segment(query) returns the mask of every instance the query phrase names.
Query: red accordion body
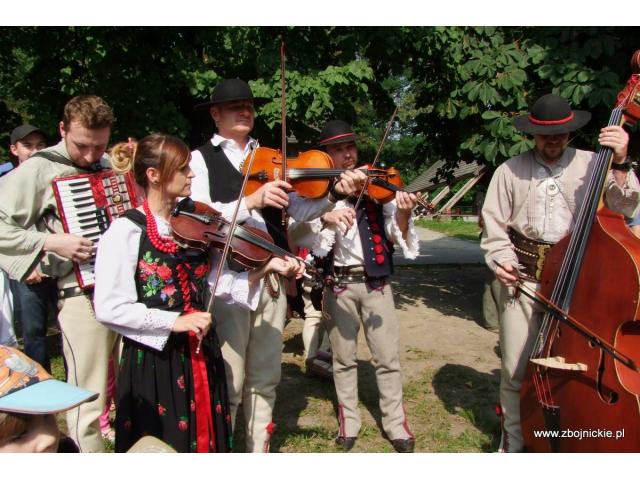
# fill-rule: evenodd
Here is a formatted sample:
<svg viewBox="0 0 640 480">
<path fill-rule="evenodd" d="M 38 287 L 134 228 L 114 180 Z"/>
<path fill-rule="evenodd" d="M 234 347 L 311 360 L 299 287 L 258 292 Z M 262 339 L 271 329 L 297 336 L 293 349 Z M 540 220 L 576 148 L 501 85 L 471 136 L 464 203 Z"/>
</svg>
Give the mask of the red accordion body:
<svg viewBox="0 0 640 480">
<path fill-rule="evenodd" d="M 95 246 L 100 237 L 109 226 L 113 220 L 120 216 L 127 210 L 139 206 L 142 202 L 142 195 L 133 178 L 131 172 L 123 175 L 116 174 L 109 169 L 92 174 L 82 174 L 54 179 L 52 185 L 60 217 L 65 232 L 85 237 L 93 241 Z M 73 262 L 75 273 L 80 287 L 84 289 L 92 289 L 94 284 L 94 272 L 95 250 L 89 263 L 80 264 Z"/>
</svg>

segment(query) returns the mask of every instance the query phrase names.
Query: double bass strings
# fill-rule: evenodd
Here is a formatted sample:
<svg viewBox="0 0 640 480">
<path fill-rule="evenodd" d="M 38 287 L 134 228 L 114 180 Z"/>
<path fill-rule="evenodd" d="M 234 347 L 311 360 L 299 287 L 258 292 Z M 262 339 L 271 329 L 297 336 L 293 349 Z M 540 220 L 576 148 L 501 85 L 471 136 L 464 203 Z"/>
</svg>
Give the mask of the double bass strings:
<svg viewBox="0 0 640 480">
<path fill-rule="evenodd" d="M 592 174 L 587 187 L 587 193 L 578 213 L 576 223 L 551 296 L 551 300 L 567 312 L 569 309 L 574 289 L 578 279 L 582 262 L 588 241 L 591 229 L 599 204 L 605 180 L 608 173 L 610 160 L 613 152 L 609 147 L 599 149 Z M 536 358 L 543 354 L 542 350 L 553 326 L 553 316 L 546 313 L 543 318 L 530 358 Z M 619 125 L 623 114 L 622 108 L 617 107 L 612 110 L 608 125 Z"/>
</svg>

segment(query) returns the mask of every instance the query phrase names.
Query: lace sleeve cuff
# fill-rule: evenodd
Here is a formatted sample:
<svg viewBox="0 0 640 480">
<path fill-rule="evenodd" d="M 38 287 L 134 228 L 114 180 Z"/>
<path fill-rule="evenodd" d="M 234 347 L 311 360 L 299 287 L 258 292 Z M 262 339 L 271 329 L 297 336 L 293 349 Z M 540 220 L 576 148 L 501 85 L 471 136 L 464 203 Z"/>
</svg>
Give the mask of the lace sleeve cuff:
<svg viewBox="0 0 640 480">
<path fill-rule="evenodd" d="M 391 222 L 391 228 L 390 237 L 394 239 L 396 243 L 402 250 L 404 257 L 408 259 L 415 259 L 419 254 L 419 239 L 414 223 L 413 216 L 410 217 L 408 224 L 407 239 L 405 240 L 399 227 L 397 221 L 395 214 L 390 216 Z"/>
<path fill-rule="evenodd" d="M 146 314 L 145 318 L 140 329 L 135 330 L 135 333 L 126 336 L 137 342 L 145 345 L 160 351 L 163 349 L 168 339 L 176 320 L 180 314 L 179 312 L 170 312 L 154 309 L 149 309 Z"/>
<path fill-rule="evenodd" d="M 625 183 L 622 187 L 616 182 L 612 172 L 609 172 L 605 198 L 608 208 L 629 218 L 634 218 L 638 213 L 640 209 L 640 192 L 637 186 L 637 181 L 634 182 L 630 175 L 634 175 L 633 171 L 627 172 Z"/>
<path fill-rule="evenodd" d="M 316 233 L 315 239 L 311 251 L 312 249 L 313 254 L 319 257 L 326 257 L 327 255 L 332 249 L 335 242 L 335 238 L 336 232 L 334 228 L 322 228 L 322 223 L 318 221 L 319 227 Z"/>
</svg>

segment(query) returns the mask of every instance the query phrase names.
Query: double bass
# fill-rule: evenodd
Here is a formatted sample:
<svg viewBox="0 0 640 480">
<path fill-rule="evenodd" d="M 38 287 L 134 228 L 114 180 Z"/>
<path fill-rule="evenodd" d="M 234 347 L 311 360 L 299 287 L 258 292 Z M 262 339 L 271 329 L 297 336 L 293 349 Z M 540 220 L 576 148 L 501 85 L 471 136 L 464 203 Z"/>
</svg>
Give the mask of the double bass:
<svg viewBox="0 0 640 480">
<path fill-rule="evenodd" d="M 596 157 L 593 175 L 588 184 L 584 201 L 577 215 L 574 231 L 551 248 L 547 253 L 541 277 L 540 290 L 535 296 L 546 312 L 524 378 L 521 391 L 521 419 L 525 452 L 640 452 L 640 324 L 640 240 L 634 236 L 626 225 L 622 215 L 612 212 L 602 205 L 602 191 L 610 167 L 612 152 L 609 148 L 601 148 Z M 609 120 L 609 125 L 634 124 L 640 117 L 640 50 L 635 53 L 632 62 L 633 74 L 622 92 Z"/>
</svg>

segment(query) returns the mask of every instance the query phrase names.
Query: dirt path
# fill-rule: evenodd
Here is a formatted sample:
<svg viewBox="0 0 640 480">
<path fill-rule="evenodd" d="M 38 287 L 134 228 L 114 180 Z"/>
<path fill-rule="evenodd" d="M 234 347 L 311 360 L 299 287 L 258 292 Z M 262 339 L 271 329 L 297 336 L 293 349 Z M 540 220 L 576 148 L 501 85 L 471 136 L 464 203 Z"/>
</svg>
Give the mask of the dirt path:
<svg viewBox="0 0 640 480">
<path fill-rule="evenodd" d="M 498 335 L 481 328 L 481 300 L 486 269 L 480 265 L 462 266 L 418 266 L 397 268 L 393 283 L 399 320 L 401 324 L 401 357 L 404 379 L 405 404 L 410 425 L 416 438 L 416 451 L 490 451 L 495 448 L 498 430 L 498 420 L 494 412 L 497 395 L 499 360 L 495 352 Z M 302 357 L 301 320 L 295 318 L 286 326 L 282 381 L 279 389 L 275 417 L 278 427 L 271 450 L 287 452 L 337 451 L 332 441 L 338 428 L 335 418 L 335 393 L 331 382 L 305 375 Z M 359 386 L 363 427 L 354 451 L 369 452 L 392 451 L 389 443 L 381 437 L 379 427 L 380 421 L 374 372 L 369 362 L 370 354 L 361 334 L 359 341 Z"/>
</svg>

